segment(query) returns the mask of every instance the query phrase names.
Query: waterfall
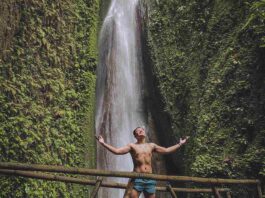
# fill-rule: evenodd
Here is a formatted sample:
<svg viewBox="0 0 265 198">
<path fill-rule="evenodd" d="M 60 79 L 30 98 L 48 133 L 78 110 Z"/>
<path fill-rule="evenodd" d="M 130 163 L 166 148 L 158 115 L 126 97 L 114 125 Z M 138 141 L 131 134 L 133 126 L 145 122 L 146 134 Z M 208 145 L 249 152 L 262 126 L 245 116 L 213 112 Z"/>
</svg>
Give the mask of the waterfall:
<svg viewBox="0 0 265 198">
<path fill-rule="evenodd" d="M 144 76 L 141 51 L 140 30 L 139 18 L 137 8 L 138 4 L 138 0 L 112 0 L 111 4 L 105 19 L 100 33 L 99 48 L 100 53 L 99 58 L 99 64 L 97 70 L 97 87 L 96 94 L 97 100 L 96 109 L 96 133 L 101 134 L 104 138 L 106 143 L 110 144 L 116 147 L 124 146 L 131 142 L 136 142 L 131 131 L 138 126 L 146 125 L 146 116 L 143 103 L 144 87 Z M 118 156 L 111 153 L 98 144 L 97 153 L 97 168 L 106 170 L 133 171 L 133 164 L 129 154 Z M 124 191 L 115 189 L 103 189 L 99 197 L 114 198 L 122 197 Z M 114 181 L 124 182 L 129 180 L 119 179 Z M 111 181 L 115 180 L 112 177 Z"/>
</svg>

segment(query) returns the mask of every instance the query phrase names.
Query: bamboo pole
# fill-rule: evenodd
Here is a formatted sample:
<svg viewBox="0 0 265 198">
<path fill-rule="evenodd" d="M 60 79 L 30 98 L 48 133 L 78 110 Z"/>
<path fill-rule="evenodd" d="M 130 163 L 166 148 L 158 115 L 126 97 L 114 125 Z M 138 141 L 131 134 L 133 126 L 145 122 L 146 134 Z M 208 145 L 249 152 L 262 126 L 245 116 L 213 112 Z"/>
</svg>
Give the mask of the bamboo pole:
<svg viewBox="0 0 265 198">
<path fill-rule="evenodd" d="M 96 198 L 97 196 L 98 191 L 102 183 L 103 179 L 102 177 L 99 177 L 96 182 L 95 186 L 92 193 L 91 194 L 91 198 Z"/>
<path fill-rule="evenodd" d="M 52 181 L 58 181 L 68 183 L 74 183 L 84 185 L 90 185 L 94 186 L 96 184 L 96 180 L 83 179 L 70 177 L 64 176 L 55 175 L 43 173 L 34 172 L 30 171 L 12 170 L 4 169 L 0 169 L 0 174 L 8 175 L 13 176 L 20 176 L 30 178 L 47 180 Z M 183 188 L 171 188 L 176 192 L 197 193 L 210 193 L 213 191 L 210 189 L 203 189 Z M 121 189 L 125 189 L 127 188 L 127 184 L 118 183 L 114 182 L 102 182 L 101 185 L 102 187 L 113 188 Z M 166 192 L 168 188 L 159 186 L 155 188 L 157 191 L 161 191 Z M 225 188 L 221 188 L 223 189 L 217 189 L 221 192 L 226 192 L 230 190 L 231 189 Z"/>
<path fill-rule="evenodd" d="M 231 179 L 209 178 L 192 177 L 184 176 L 173 176 L 163 175 L 151 174 L 131 172 L 115 171 L 98 170 L 94 169 L 80 168 L 67 167 L 61 166 L 38 165 L 34 164 L 34 165 L 29 164 L 15 163 L 8 163 L 0 162 L 0 168 L 5 169 L 24 170 L 37 171 L 54 172 L 74 174 L 89 175 L 100 176 L 123 177 L 132 178 L 136 178 L 151 179 L 165 181 L 171 181 L 192 182 L 212 184 L 253 184 L 257 185 L 259 182 L 259 180 L 249 179 Z"/>
<path fill-rule="evenodd" d="M 260 181 L 257 185 L 258 197 L 261 198 L 263 197 L 262 192 L 261 185 Z"/>
<path fill-rule="evenodd" d="M 212 191 L 214 195 L 215 198 L 221 198 L 221 196 L 219 192 L 216 188 L 217 187 L 212 186 Z"/>
<path fill-rule="evenodd" d="M 232 198 L 231 195 L 230 191 L 226 192 L 226 194 L 227 198 Z"/>
<path fill-rule="evenodd" d="M 167 186 L 167 188 L 173 198 L 177 198 L 177 196 L 172 187 L 169 183 Z"/>
<path fill-rule="evenodd" d="M 199 189 L 191 188 L 173 188 L 174 191 L 179 192 L 194 193 L 212 193 L 212 189 L 203 189 L 197 188 Z M 231 190 L 228 188 L 218 188 L 216 189 L 220 192 L 226 192 Z M 184 189 L 180 191 L 180 190 L 177 189 Z"/>
</svg>

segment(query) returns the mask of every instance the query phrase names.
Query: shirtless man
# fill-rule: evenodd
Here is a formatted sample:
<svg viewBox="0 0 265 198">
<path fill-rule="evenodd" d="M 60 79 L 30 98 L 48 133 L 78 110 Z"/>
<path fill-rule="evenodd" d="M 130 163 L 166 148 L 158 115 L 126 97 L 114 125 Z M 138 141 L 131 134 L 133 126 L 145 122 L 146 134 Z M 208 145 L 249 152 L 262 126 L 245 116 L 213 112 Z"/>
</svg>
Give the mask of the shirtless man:
<svg viewBox="0 0 265 198">
<path fill-rule="evenodd" d="M 134 165 L 134 172 L 141 173 L 152 173 L 152 167 L 151 163 L 152 153 L 155 152 L 163 154 L 168 154 L 174 152 L 184 144 L 185 144 L 188 138 L 187 136 L 185 139 L 180 139 L 179 143 L 173 146 L 167 148 L 159 146 L 154 143 L 146 143 L 146 137 L 145 130 L 141 127 L 137 127 L 133 132 L 134 136 L 138 142 L 134 143 L 131 143 L 123 147 L 116 148 L 104 142 L 103 136 L 98 136 L 97 139 L 101 145 L 102 145 L 111 152 L 117 155 L 121 155 L 126 154 L 130 152 Z M 142 191 L 144 194 L 145 198 L 155 198 L 155 191 L 156 181 L 149 179 L 133 179 L 133 189 L 130 195 L 131 198 L 138 198 Z"/>
</svg>

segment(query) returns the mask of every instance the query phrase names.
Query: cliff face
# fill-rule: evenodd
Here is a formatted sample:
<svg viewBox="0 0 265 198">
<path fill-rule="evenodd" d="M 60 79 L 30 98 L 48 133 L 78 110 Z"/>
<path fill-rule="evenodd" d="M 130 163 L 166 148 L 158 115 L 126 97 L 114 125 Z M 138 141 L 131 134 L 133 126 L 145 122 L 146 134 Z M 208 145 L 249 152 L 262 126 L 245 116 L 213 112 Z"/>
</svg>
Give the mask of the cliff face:
<svg viewBox="0 0 265 198">
<path fill-rule="evenodd" d="M 265 52 L 264 1 L 241 1 L 223 0 L 219 1 L 179 0 L 142 0 L 148 5 L 143 38 L 144 58 L 148 80 L 149 96 L 147 100 L 158 130 L 158 135 L 162 145 L 169 146 L 175 143 L 181 136 L 190 135 L 189 143 L 177 153 L 167 157 L 167 166 L 169 171 L 177 174 L 216 177 L 252 177 L 264 179 L 265 133 L 265 73 L 264 62 Z M 110 1 L 101 1 L 101 17 L 99 17 L 99 0 L 80 0 L 34 1 L 2 0 L 0 6 L 0 161 L 8 161 L 76 166 L 94 167 L 93 113 L 94 109 L 95 71 L 97 63 L 97 42 L 98 21 L 103 19 Z M 86 189 L 67 184 L 5 177 L 0 176 L 0 197 L 74 197 L 78 192 L 78 197 L 85 197 Z"/>
<path fill-rule="evenodd" d="M 264 178 L 265 174 L 264 164 L 265 160 L 265 118 L 265 75 L 264 24 L 264 16 L 260 13 L 264 13 L 265 4 L 258 1 L 213 1 L 209 0 L 205 1 L 190 0 L 186 1 L 147 1 L 148 11 L 145 27 L 145 49 L 144 53 L 146 69 L 149 80 L 150 104 L 153 108 L 153 115 L 160 130 L 162 144 L 168 146 L 176 141 L 182 136 L 187 135 L 191 136 L 188 144 L 177 154 L 172 155 L 168 165 L 171 171 L 187 175 L 193 175 L 213 177 L 253 177 Z"/>
<path fill-rule="evenodd" d="M 30 1 L 2 0 L 0 7 L 0 105 L 0 161 L 10 161 L 32 163 L 65 165 L 81 167 L 85 165 L 90 167 L 95 164 L 93 126 L 93 121 L 95 82 L 95 70 L 97 62 L 97 33 L 99 0 L 82 1 L 84 0 L 70 1 L 59 0 L 55 1 Z M 78 197 L 84 197 L 87 189 L 67 184 L 24 179 L 9 178 L 0 176 L 0 197 L 70 197 L 78 193 Z"/>
</svg>

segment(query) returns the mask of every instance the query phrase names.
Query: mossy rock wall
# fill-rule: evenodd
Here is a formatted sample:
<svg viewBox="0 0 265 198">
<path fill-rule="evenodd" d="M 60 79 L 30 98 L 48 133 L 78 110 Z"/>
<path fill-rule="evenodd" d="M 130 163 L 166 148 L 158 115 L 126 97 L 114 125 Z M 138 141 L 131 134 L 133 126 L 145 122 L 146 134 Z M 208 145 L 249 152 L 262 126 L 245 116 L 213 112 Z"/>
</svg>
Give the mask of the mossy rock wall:
<svg viewBox="0 0 265 198">
<path fill-rule="evenodd" d="M 177 0 L 159 1 L 148 1 L 148 16 L 146 16 L 144 43 L 144 57 L 149 84 L 150 103 L 153 107 L 153 114 L 160 130 L 167 130 L 160 133 L 162 144 L 166 146 L 178 141 L 181 136 L 187 135 L 191 136 L 188 144 L 178 152 L 182 155 L 173 154 L 168 162 L 172 171 L 187 175 L 194 175 L 208 177 L 264 178 L 265 174 L 264 166 L 265 162 L 265 83 L 264 16 L 265 3 L 258 1 L 233 1 L 229 0 L 215 1 L 208 0 L 204 1 L 191 0 L 185 1 Z"/>
<path fill-rule="evenodd" d="M 39 1 L 27 0 L 23 1 L 17 0 L 2 0 L 0 6 L 0 107 L 0 161 L 32 163 L 81 167 L 93 167 L 95 163 L 94 129 L 95 71 L 97 63 L 97 38 L 99 15 L 99 0 L 79 0 L 75 1 L 69 0 L 59 0 L 55 1 L 45 0 Z M 43 182 L 45 181 L 0 176 L 0 197 L 87 197 L 87 188 L 58 182 Z"/>
</svg>

